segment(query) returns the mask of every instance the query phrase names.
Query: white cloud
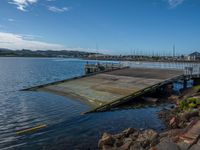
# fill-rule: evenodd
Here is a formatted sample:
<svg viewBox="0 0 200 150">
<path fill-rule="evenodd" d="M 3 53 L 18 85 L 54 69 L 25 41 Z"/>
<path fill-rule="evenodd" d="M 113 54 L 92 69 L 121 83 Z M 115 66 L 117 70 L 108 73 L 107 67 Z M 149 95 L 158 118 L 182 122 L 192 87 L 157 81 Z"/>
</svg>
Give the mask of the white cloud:
<svg viewBox="0 0 200 150">
<path fill-rule="evenodd" d="M 169 5 L 170 5 L 171 8 L 174 8 L 179 5 L 183 3 L 185 0 L 167 0 Z"/>
<path fill-rule="evenodd" d="M 18 34 L 18 35 L 23 37 L 23 39 L 28 40 L 35 40 L 37 38 L 42 38 L 42 36 L 38 35 L 24 34 Z"/>
<path fill-rule="evenodd" d="M 62 12 L 69 11 L 69 8 L 68 7 L 64 7 L 60 8 L 55 6 L 48 6 L 48 10 L 56 13 L 61 13 Z"/>
<path fill-rule="evenodd" d="M 49 49 L 54 50 L 61 50 L 66 48 L 63 45 L 51 43 L 42 42 L 40 41 L 27 39 L 26 36 L 10 33 L 4 32 L 0 32 L 0 44 L 1 48 L 16 49 L 23 49 L 40 50 L 45 50 Z"/>
<path fill-rule="evenodd" d="M 9 18 L 8 21 L 10 22 L 14 22 L 15 20 L 11 18 Z"/>
<path fill-rule="evenodd" d="M 0 48 L 5 48 L 15 50 L 27 49 L 34 50 L 63 50 L 82 51 L 93 52 L 97 52 L 97 50 L 93 48 L 80 48 L 82 47 L 67 48 L 62 45 L 58 44 L 43 42 L 34 39 L 42 36 L 37 36 L 26 34 L 16 34 L 5 32 L 0 32 Z M 101 53 L 109 53 L 113 52 L 111 50 L 99 49 L 98 52 Z"/>
<path fill-rule="evenodd" d="M 27 11 L 26 8 L 27 7 L 32 4 L 36 3 L 38 0 L 9 0 L 9 3 L 17 5 L 17 9 L 21 10 L 22 11 Z"/>
</svg>

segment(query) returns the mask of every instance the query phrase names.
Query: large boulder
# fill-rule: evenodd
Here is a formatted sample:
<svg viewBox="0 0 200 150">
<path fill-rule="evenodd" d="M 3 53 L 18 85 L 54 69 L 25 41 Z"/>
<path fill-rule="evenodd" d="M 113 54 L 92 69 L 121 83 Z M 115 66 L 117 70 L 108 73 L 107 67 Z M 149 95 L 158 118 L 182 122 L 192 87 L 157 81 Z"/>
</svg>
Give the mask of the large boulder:
<svg viewBox="0 0 200 150">
<path fill-rule="evenodd" d="M 149 146 L 153 146 L 153 145 L 157 144 L 159 139 L 157 138 L 159 137 L 158 133 L 153 130 L 149 129 L 150 130 L 145 130 L 141 135 L 140 133 L 136 141 L 140 142 L 142 146 L 143 147 L 145 148 Z"/>
<path fill-rule="evenodd" d="M 180 127 L 179 126 L 179 122 L 180 122 L 178 118 L 176 117 L 172 117 L 169 122 L 169 126 L 173 129 Z"/>
<path fill-rule="evenodd" d="M 168 97 L 168 100 L 175 102 L 177 102 L 179 100 L 179 96 L 175 95 L 172 95 Z"/>
<path fill-rule="evenodd" d="M 151 130 L 146 130 L 143 134 L 146 136 L 148 136 L 148 139 L 151 141 L 156 140 L 154 139 L 158 138 L 159 135 L 158 134 L 156 131 L 149 129 Z"/>
<path fill-rule="evenodd" d="M 133 142 L 131 138 L 125 138 L 123 144 L 120 148 L 122 150 L 129 150 L 129 149 L 131 146 Z"/>
<path fill-rule="evenodd" d="M 190 119 L 194 117 L 198 117 L 199 115 L 199 111 L 198 110 L 194 110 L 192 111 L 183 113 L 181 117 L 181 120 L 185 121 L 189 121 Z"/>
<path fill-rule="evenodd" d="M 108 146 L 113 146 L 115 142 L 115 140 L 112 135 L 108 134 L 109 133 L 104 133 L 101 139 L 99 141 L 98 146 L 101 150 L 105 145 Z"/>
<path fill-rule="evenodd" d="M 123 145 L 123 140 L 121 139 L 116 139 L 115 142 L 114 146 L 117 147 L 119 147 Z"/>
<path fill-rule="evenodd" d="M 139 142 L 135 141 L 136 142 L 133 142 L 129 149 L 130 150 L 145 150 L 141 145 Z"/>
<path fill-rule="evenodd" d="M 104 146 L 100 149 L 103 150 L 119 150 L 115 147 L 114 147 L 107 145 L 102 145 Z"/>
<path fill-rule="evenodd" d="M 197 142 L 197 146 L 198 144 L 200 147 L 200 138 Z"/>
<path fill-rule="evenodd" d="M 136 130 L 132 128 L 129 128 L 125 130 L 122 132 L 126 137 L 130 137 L 128 136 L 136 131 Z"/>
<path fill-rule="evenodd" d="M 140 133 L 140 132 L 136 130 L 135 132 L 129 135 L 130 139 L 131 137 L 134 142 L 138 137 Z"/>
<path fill-rule="evenodd" d="M 123 139 L 125 137 L 123 133 L 119 133 L 114 135 L 113 134 L 113 138 L 118 139 Z"/>
</svg>

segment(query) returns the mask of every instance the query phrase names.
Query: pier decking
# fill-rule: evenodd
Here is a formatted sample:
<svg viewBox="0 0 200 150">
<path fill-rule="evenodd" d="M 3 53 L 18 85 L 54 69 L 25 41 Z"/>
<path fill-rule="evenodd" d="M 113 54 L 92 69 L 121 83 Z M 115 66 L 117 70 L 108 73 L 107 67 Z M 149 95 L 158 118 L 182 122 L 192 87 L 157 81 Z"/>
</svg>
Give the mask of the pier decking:
<svg viewBox="0 0 200 150">
<path fill-rule="evenodd" d="M 161 69 L 139 68 L 126 68 L 117 70 L 101 73 L 93 75 L 85 76 L 77 79 L 64 81 L 37 87 L 33 88 L 34 90 L 51 92 L 56 94 L 73 98 L 79 100 L 88 105 L 92 106 L 93 110 L 91 111 L 100 111 L 105 110 L 117 104 L 125 102 L 126 100 L 139 94 L 142 92 L 147 91 L 158 86 L 167 82 L 183 75 L 183 71 L 179 70 Z"/>
</svg>

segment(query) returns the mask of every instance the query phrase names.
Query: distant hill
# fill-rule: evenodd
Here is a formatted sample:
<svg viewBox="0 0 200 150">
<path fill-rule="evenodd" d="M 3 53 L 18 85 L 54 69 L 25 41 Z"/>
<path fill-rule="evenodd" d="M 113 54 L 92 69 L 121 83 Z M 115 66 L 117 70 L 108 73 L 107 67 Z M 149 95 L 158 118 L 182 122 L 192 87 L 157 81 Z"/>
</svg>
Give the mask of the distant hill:
<svg viewBox="0 0 200 150">
<path fill-rule="evenodd" d="M 25 49 L 19 50 L 13 50 L 2 48 L 0 48 L 0 57 L 56 57 L 73 58 L 87 58 L 88 56 L 96 54 L 97 53 L 86 52 L 80 51 L 64 50 L 57 51 L 53 50 L 40 50 L 34 51 Z"/>
</svg>

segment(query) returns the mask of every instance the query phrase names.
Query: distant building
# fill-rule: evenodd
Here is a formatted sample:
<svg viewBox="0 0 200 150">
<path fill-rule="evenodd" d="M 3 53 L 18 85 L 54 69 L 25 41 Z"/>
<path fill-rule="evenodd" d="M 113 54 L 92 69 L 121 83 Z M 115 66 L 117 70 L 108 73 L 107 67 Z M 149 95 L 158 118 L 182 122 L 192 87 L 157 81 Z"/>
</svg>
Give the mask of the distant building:
<svg viewBox="0 0 200 150">
<path fill-rule="evenodd" d="M 187 60 L 192 61 L 200 61 L 200 53 L 198 52 L 194 52 L 192 53 L 187 56 Z"/>
</svg>

